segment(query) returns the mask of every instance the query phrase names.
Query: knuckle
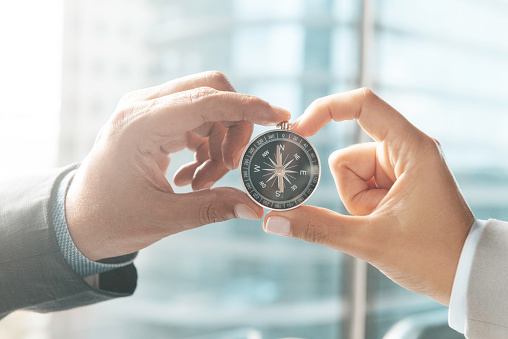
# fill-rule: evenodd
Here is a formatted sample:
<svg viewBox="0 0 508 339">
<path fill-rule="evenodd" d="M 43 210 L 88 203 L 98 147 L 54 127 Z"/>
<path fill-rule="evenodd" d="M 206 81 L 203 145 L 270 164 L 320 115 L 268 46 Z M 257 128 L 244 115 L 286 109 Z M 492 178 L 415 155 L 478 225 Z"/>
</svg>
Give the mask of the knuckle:
<svg viewBox="0 0 508 339">
<path fill-rule="evenodd" d="M 360 166 L 357 161 L 356 157 L 351 156 L 350 149 L 346 148 L 347 149 L 342 149 L 335 152 L 331 154 L 328 161 L 329 163 L 329 167 L 332 173 L 336 178 L 344 176 L 347 172 L 352 171 L 352 169 L 356 168 Z"/>
<path fill-rule="evenodd" d="M 120 130 L 124 128 L 129 122 L 135 114 L 135 108 L 130 105 L 126 105 L 116 110 L 110 120 L 110 124 L 111 124 L 114 130 Z"/>
<path fill-rule="evenodd" d="M 225 74 L 219 71 L 207 71 L 205 74 L 205 78 L 211 83 L 227 83 L 229 82 Z"/>
<path fill-rule="evenodd" d="M 199 219 L 200 223 L 204 225 L 223 221 L 227 220 L 221 212 L 219 196 L 215 193 L 213 189 L 208 192 L 210 193 L 206 200 L 201 204 L 201 208 L 199 210 Z"/>
<path fill-rule="evenodd" d="M 189 103 L 193 103 L 202 99 L 205 98 L 209 97 L 218 93 L 219 91 L 215 90 L 214 88 L 208 87 L 199 87 L 185 92 L 186 99 Z"/>
<path fill-rule="evenodd" d="M 254 96 L 248 95 L 242 95 L 241 100 L 242 104 L 249 106 L 251 105 L 255 105 L 259 106 L 260 109 L 264 110 L 268 110 L 270 106 L 268 103 L 268 102 L 262 100 Z"/>
<path fill-rule="evenodd" d="M 318 98 L 311 102 L 311 103 L 307 108 L 305 111 L 305 114 L 307 114 L 315 109 L 319 107 L 325 102 L 325 98 L 323 97 L 319 98 Z"/>
<path fill-rule="evenodd" d="M 425 135 L 424 138 L 423 143 L 425 150 L 426 150 L 431 154 L 438 155 L 442 156 L 442 149 L 441 145 L 437 139 Z"/>
<path fill-rule="evenodd" d="M 138 91 L 130 91 L 123 95 L 120 100 L 120 103 L 125 103 L 123 104 L 134 101 L 138 96 Z"/>
<path fill-rule="evenodd" d="M 365 100 L 368 100 L 373 98 L 377 98 L 377 96 L 370 88 L 366 87 L 363 87 L 359 90 L 362 96 Z"/>
<path fill-rule="evenodd" d="M 210 85 L 210 87 L 216 88 L 219 89 L 223 89 L 227 91 L 235 91 L 229 80 L 225 74 L 219 71 L 209 71 L 205 72 L 205 77 L 206 83 Z"/>
<path fill-rule="evenodd" d="M 337 150 L 330 155 L 328 161 L 330 169 L 331 168 L 337 168 L 346 166 L 345 161 L 345 151 L 343 150 Z"/>
<path fill-rule="evenodd" d="M 301 234 L 303 239 L 310 242 L 323 245 L 327 243 L 328 238 L 328 234 L 327 234 L 325 225 L 317 223 L 310 219 L 305 222 L 303 234 Z"/>
<path fill-rule="evenodd" d="M 441 143 L 435 138 L 432 138 L 432 139 L 438 148 L 438 149 L 442 149 Z"/>
</svg>

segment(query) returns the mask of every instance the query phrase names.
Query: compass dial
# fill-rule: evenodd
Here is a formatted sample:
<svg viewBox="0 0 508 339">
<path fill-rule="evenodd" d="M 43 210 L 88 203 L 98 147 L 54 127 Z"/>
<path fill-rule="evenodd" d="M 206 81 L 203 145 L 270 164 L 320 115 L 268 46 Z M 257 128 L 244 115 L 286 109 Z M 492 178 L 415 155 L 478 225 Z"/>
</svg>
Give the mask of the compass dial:
<svg viewBox="0 0 508 339">
<path fill-rule="evenodd" d="M 307 200 L 312 194 L 319 183 L 320 171 L 320 161 L 317 153 L 311 144 L 302 136 L 289 130 L 272 130 L 256 137 L 249 145 L 244 152 L 240 168 L 242 180 L 245 189 L 251 198 L 263 207 L 276 210 L 285 210 L 295 208 Z"/>
</svg>

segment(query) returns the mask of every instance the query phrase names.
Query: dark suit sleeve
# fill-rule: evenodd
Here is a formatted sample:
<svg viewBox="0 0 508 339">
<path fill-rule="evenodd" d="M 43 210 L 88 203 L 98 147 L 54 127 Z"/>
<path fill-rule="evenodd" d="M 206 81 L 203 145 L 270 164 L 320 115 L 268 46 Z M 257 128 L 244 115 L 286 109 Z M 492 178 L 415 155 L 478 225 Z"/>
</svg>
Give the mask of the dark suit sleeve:
<svg viewBox="0 0 508 339">
<path fill-rule="evenodd" d="M 132 295 L 136 287 L 137 277 L 136 269 L 133 264 L 99 275 L 99 289 L 91 288 L 69 265 L 61 253 L 51 223 L 50 203 L 53 196 L 57 194 L 58 185 L 64 176 L 76 166 L 72 166 L 62 169 L 49 170 L 30 175 L 21 175 L 14 178 L 0 178 L 0 319 L 19 308 L 46 313 L 91 304 L 114 298 Z"/>
</svg>

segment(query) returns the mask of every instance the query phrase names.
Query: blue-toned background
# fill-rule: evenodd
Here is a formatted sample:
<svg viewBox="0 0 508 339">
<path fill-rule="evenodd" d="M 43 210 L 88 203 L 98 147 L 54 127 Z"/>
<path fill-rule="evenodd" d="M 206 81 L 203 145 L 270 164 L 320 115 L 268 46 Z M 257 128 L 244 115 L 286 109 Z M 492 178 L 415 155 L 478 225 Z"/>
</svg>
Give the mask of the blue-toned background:
<svg viewBox="0 0 508 339">
<path fill-rule="evenodd" d="M 208 70 L 219 70 L 227 75 L 237 91 L 255 95 L 291 111 L 296 119 L 315 98 L 361 86 L 367 71 L 371 88 L 422 130 L 439 140 L 461 188 L 477 217 L 508 219 L 508 86 L 508 41 L 504 32 L 508 31 L 508 2 L 497 0 L 478 1 L 396 0 L 359 1 L 353 0 L 172 0 L 68 0 L 64 2 L 61 56 L 60 115 L 40 109 L 37 115 L 52 114 L 57 123 L 47 124 L 48 130 L 60 126 L 58 137 L 44 148 L 55 154 L 55 163 L 64 164 L 82 159 L 90 149 L 97 133 L 126 91 L 162 83 L 181 76 Z M 314 338 L 351 338 L 352 310 L 358 306 L 352 297 L 354 260 L 330 249 L 296 240 L 264 234 L 260 223 L 241 220 L 212 225 L 170 237 L 141 252 L 137 261 L 140 278 L 137 291 L 134 297 L 52 315 L 44 324 L 49 338 L 272 338 L 291 337 Z M 416 338 L 461 338 L 447 327 L 447 309 L 428 298 L 407 291 L 397 286 L 373 268 L 368 268 L 364 303 L 365 338 L 382 338 L 391 326 L 401 321 Z M 355 143 L 359 137 L 355 121 L 329 125 L 310 140 L 317 147 L 323 166 L 323 176 L 319 187 L 309 203 L 344 212 L 327 165 L 327 158 L 334 150 Z M 191 153 L 183 152 L 172 157 L 168 179 L 179 166 L 193 158 Z M 237 171 L 227 175 L 218 185 L 242 187 Z M 366 56 L 363 44 L 365 19 L 372 29 Z M 13 119 L 11 115 L 1 113 L 2 125 Z M 372 6 L 366 20 L 363 5 L 366 1 Z M 266 128 L 256 127 L 254 134 L 262 133 Z M 43 139 L 50 135 L 38 131 Z"/>
</svg>

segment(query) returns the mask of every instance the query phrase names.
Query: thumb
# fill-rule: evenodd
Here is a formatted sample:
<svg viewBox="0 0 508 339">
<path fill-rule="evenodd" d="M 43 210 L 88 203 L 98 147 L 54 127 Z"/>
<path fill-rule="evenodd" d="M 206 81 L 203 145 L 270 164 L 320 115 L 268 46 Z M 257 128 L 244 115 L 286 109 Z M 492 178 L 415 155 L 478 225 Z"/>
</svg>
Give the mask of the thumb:
<svg viewBox="0 0 508 339">
<path fill-rule="evenodd" d="M 293 210 L 282 212 L 271 212 L 266 215 L 263 227 L 265 232 L 300 239 L 305 241 L 323 245 L 338 250 L 351 254 L 357 253 L 361 245 L 359 240 L 366 231 L 367 222 L 366 217 L 346 216 L 327 209 L 313 206 L 301 206 Z"/>
<path fill-rule="evenodd" d="M 228 187 L 218 187 L 220 188 L 205 189 L 188 193 L 176 194 L 172 194 L 167 198 L 171 201 L 164 201 L 167 220 L 171 220 L 170 225 L 170 234 L 194 228 L 208 224 L 238 218 L 253 220 L 257 220 L 261 218 L 264 212 L 262 207 L 253 202 L 245 193 L 237 189 Z"/>
</svg>

